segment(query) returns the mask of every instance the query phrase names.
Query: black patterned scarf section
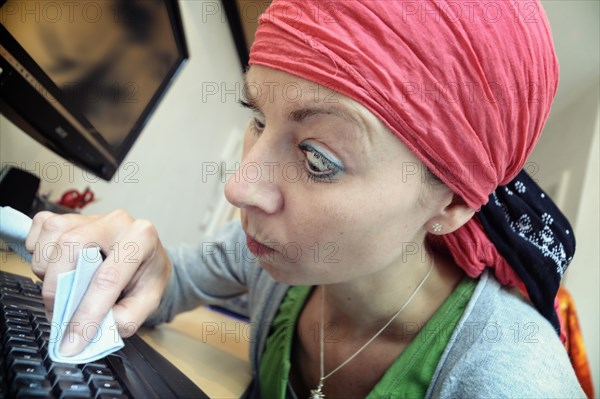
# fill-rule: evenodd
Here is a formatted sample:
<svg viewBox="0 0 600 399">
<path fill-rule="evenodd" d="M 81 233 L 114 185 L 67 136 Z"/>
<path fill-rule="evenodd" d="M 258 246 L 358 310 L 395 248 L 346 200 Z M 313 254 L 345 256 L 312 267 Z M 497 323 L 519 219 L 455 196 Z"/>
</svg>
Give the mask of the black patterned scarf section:
<svg viewBox="0 0 600 399">
<path fill-rule="evenodd" d="M 489 202 L 479 211 L 479 218 L 487 234 L 499 252 L 520 277 L 524 284 L 531 300 L 538 310 L 554 327 L 559 333 L 560 325 L 554 306 L 554 302 L 563 274 L 571 261 L 575 250 L 575 237 L 570 223 L 552 200 L 523 169 L 508 185 L 498 187 L 490 196 Z"/>
</svg>

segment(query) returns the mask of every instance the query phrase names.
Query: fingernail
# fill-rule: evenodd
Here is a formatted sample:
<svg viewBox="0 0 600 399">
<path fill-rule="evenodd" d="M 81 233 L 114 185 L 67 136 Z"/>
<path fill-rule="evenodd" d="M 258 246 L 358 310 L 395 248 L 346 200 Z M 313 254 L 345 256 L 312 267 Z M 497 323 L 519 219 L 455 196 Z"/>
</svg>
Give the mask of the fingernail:
<svg viewBox="0 0 600 399">
<path fill-rule="evenodd" d="M 61 343 L 60 348 L 60 353 L 64 356 L 70 357 L 78 354 L 82 351 L 85 346 L 85 343 L 82 336 L 73 332 L 68 333 L 70 334 L 65 335 Z"/>
</svg>

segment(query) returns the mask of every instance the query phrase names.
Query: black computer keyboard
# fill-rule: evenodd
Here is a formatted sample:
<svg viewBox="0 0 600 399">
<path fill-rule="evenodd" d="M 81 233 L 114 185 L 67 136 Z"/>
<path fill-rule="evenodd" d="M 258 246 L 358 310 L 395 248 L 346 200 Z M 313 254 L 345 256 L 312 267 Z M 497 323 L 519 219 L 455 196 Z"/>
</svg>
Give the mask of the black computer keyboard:
<svg viewBox="0 0 600 399">
<path fill-rule="evenodd" d="M 41 285 L 28 278 L 0 271 L 0 398 L 92 398 L 96 399 L 149 398 L 207 398 L 209 397 L 174 366 L 136 335 L 125 340 L 124 348 L 96 362 L 78 365 L 55 363 L 48 356 L 48 342 L 50 334 L 50 324 L 45 316 L 43 303 L 41 297 Z"/>
</svg>

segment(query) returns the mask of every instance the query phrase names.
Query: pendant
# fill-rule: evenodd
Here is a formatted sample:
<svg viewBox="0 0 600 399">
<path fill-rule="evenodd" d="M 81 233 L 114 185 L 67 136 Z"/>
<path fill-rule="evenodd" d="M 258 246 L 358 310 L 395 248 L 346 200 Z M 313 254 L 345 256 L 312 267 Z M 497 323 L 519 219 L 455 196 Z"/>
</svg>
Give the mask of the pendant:
<svg viewBox="0 0 600 399">
<path fill-rule="evenodd" d="M 310 391 L 310 398 L 308 399 L 325 399 L 325 396 L 323 392 L 322 393 L 323 384 L 321 380 L 317 388 Z"/>
</svg>

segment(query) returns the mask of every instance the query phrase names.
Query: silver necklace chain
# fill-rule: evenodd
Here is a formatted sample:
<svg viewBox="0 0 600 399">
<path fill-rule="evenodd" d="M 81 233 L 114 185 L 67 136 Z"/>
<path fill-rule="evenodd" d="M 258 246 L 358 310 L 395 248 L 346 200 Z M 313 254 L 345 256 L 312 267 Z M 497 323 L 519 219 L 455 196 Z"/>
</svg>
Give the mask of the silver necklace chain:
<svg viewBox="0 0 600 399">
<path fill-rule="evenodd" d="M 324 381 L 346 365 L 360 353 L 380 335 L 395 319 L 410 303 L 428 279 L 433 269 L 434 264 L 432 256 L 430 264 L 430 267 L 427 273 L 411 295 L 402 306 L 389 320 L 380 330 L 352 355 L 337 367 L 326 375 L 324 375 L 324 294 L 325 286 L 322 287 L 321 299 L 320 322 L 320 330 L 319 334 L 320 338 L 320 378 L 317 388 L 310 391 L 310 399 L 322 399 L 326 398 L 322 390 L 324 386 Z"/>
</svg>

